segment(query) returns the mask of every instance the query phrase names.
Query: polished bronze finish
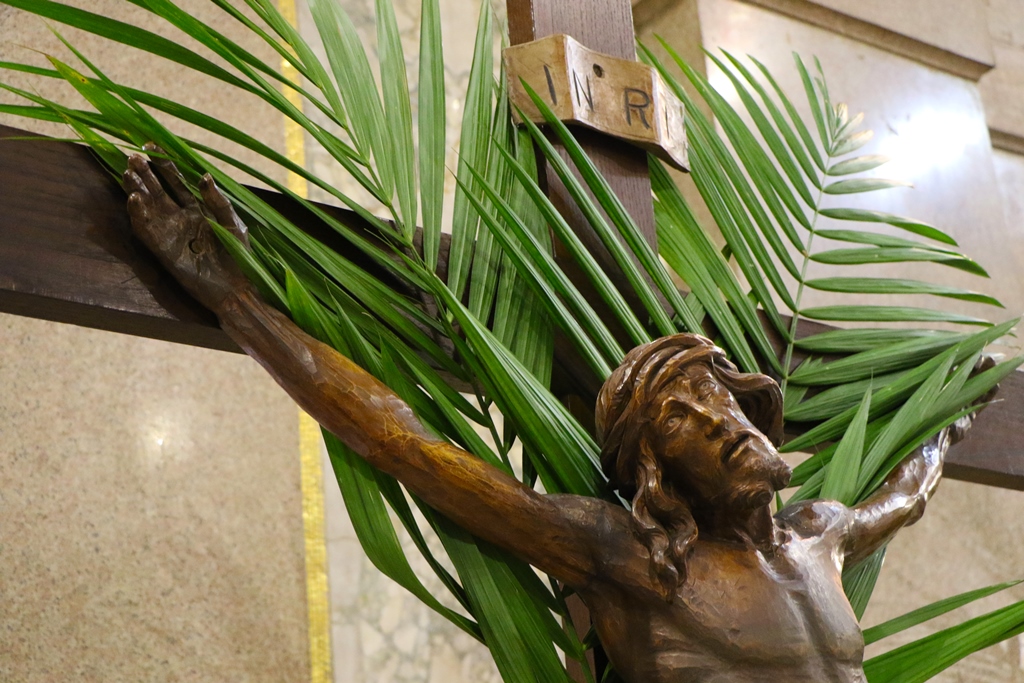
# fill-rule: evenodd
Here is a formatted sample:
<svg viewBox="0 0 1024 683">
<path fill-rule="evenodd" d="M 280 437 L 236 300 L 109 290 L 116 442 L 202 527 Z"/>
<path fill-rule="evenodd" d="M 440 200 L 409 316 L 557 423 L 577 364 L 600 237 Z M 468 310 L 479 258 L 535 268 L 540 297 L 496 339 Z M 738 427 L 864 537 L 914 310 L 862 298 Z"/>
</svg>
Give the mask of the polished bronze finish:
<svg viewBox="0 0 1024 683">
<path fill-rule="evenodd" d="M 769 506 L 776 492 L 788 484 L 790 471 L 774 447 L 781 434 L 781 395 L 775 382 L 762 375 L 739 373 L 718 348 L 701 336 L 680 334 L 635 348 L 602 388 L 595 417 L 603 444 L 602 463 L 612 483 L 632 504 L 629 510 L 599 499 L 539 493 L 470 454 L 428 434 L 408 406 L 389 389 L 352 362 L 298 329 L 288 318 L 262 300 L 221 247 L 207 223 L 207 214 L 245 241 L 245 227 L 208 177 L 201 186 L 205 206 L 193 198 L 169 162 L 153 162 L 171 197 L 144 158 L 133 155 L 125 177 L 134 231 L 184 287 L 216 314 L 228 336 L 258 361 L 306 411 L 374 466 L 396 477 L 411 491 L 469 531 L 508 550 L 576 590 L 588 606 L 601 641 L 619 673 L 631 683 L 787 682 L 862 681 L 863 638 L 840 582 L 843 565 L 865 559 L 904 526 L 917 520 L 939 480 L 946 449 L 970 425 L 970 418 L 940 433 L 899 465 L 871 498 L 851 508 L 834 501 L 806 501 L 772 515 Z"/>
</svg>

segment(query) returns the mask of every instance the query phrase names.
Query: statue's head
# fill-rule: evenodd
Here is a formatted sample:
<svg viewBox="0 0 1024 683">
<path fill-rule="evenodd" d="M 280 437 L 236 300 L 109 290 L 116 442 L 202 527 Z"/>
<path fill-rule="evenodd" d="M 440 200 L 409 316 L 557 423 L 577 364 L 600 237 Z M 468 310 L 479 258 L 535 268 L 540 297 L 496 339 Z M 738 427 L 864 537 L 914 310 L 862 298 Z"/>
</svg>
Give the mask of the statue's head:
<svg viewBox="0 0 1024 683">
<path fill-rule="evenodd" d="M 685 574 L 685 555 L 698 534 L 693 515 L 694 508 L 752 509 L 769 505 L 776 491 L 788 485 L 791 471 L 773 447 L 782 437 L 782 398 L 778 385 L 766 375 L 741 373 L 710 340 L 696 335 L 681 334 L 660 339 L 633 349 L 604 385 L 597 400 L 596 423 L 602 442 L 602 465 L 613 486 L 625 497 L 632 499 L 634 527 L 651 552 L 653 566 L 665 590 L 672 591 Z"/>
</svg>

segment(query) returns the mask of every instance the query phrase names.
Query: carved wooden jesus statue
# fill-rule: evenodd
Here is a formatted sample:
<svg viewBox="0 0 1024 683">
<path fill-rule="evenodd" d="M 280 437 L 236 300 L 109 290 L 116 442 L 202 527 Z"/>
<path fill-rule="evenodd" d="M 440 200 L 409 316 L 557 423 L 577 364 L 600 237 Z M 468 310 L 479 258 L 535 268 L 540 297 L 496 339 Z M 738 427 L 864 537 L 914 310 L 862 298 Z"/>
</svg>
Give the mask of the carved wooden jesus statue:
<svg viewBox="0 0 1024 683">
<path fill-rule="evenodd" d="M 602 388 L 597 409 L 603 465 L 614 487 L 633 502 L 631 511 L 597 499 L 566 495 L 542 495 L 462 450 L 429 435 L 406 404 L 389 389 L 346 358 L 302 332 L 288 318 L 262 300 L 218 242 L 204 212 L 246 241 L 245 227 L 207 176 L 201 185 L 205 208 L 192 196 L 172 165 L 133 156 L 125 176 L 133 229 L 191 294 L 217 314 L 225 331 L 312 416 L 373 465 L 399 479 L 412 492 L 476 536 L 500 546 L 575 589 L 589 607 L 600 639 L 616 669 L 629 683 L 808 683 L 864 681 L 862 632 L 840 585 L 843 564 L 859 561 L 890 540 L 900 528 L 917 520 L 938 482 L 952 432 L 944 431 L 898 466 L 875 496 L 852 509 L 834 501 L 805 502 L 773 516 L 769 506 L 775 493 L 787 485 L 791 473 L 771 443 L 781 436 L 781 394 L 775 382 L 762 375 L 740 373 L 709 340 L 691 334 L 667 337 L 634 349 Z"/>
</svg>

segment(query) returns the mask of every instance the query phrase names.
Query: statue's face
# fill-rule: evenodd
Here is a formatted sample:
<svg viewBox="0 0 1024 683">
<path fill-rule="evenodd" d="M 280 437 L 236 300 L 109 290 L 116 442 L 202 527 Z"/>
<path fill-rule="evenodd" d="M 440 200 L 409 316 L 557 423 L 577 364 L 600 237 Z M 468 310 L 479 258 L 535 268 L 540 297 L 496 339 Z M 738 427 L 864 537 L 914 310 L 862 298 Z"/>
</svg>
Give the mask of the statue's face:
<svg viewBox="0 0 1024 683">
<path fill-rule="evenodd" d="M 708 364 L 701 363 L 688 366 L 660 392 L 651 405 L 653 421 L 650 437 L 663 469 L 663 480 L 695 502 L 708 503 L 717 506 L 754 508 L 770 504 L 775 492 L 788 484 L 792 472 L 767 438 L 752 425 L 729 390 L 717 379 Z"/>
</svg>

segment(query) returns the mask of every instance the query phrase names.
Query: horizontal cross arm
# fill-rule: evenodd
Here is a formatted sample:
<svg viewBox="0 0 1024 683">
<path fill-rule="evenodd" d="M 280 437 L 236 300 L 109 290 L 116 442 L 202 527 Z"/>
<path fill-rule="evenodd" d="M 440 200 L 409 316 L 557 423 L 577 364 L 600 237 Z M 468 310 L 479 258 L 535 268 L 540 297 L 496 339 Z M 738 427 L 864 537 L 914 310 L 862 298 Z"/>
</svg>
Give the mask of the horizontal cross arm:
<svg viewBox="0 0 1024 683">
<path fill-rule="evenodd" d="M 34 134 L 0 125 L 0 312 L 10 313 L 201 347 L 240 352 L 237 346 L 220 330 L 216 318 L 188 295 L 131 233 L 124 191 L 113 177 L 102 169 L 86 146 L 44 138 L 24 139 Z M 352 256 L 358 265 L 386 279 L 387 275 L 355 249 L 348 248 L 342 238 L 305 208 L 275 192 L 253 189 L 265 201 L 327 245 Z M 376 234 L 370 224 L 352 211 L 321 205 L 322 209 L 352 229 L 371 237 Z M 442 240 L 439 273 L 445 276 L 448 238 Z"/>
<path fill-rule="evenodd" d="M 191 299 L 131 234 L 122 189 L 83 146 L 57 141 L 8 139 L 31 134 L 0 125 L 0 312 L 15 314 L 209 348 L 239 351 L 219 328 L 213 315 Z M 953 478 L 1024 491 L 1024 435 L 1019 427 L 1024 409 L 1024 373 L 1016 372 L 1001 384 L 999 401 L 984 411 L 965 440 L 953 449 L 947 461 L 946 475 Z M 340 238 L 301 207 L 282 195 L 260 190 L 263 198 L 318 238 L 337 247 Z M 580 376 L 583 369 L 573 362 L 575 355 L 562 343 L 559 348 L 556 378 L 563 387 L 573 387 L 574 393 L 595 394 L 594 381 Z M 353 212 L 326 206 L 344 224 L 372 235 L 372 228 Z M 368 260 L 359 265 L 373 268 Z M 443 244 L 441 268 L 445 265 Z M 801 320 L 801 326 L 816 324 Z"/>
</svg>

